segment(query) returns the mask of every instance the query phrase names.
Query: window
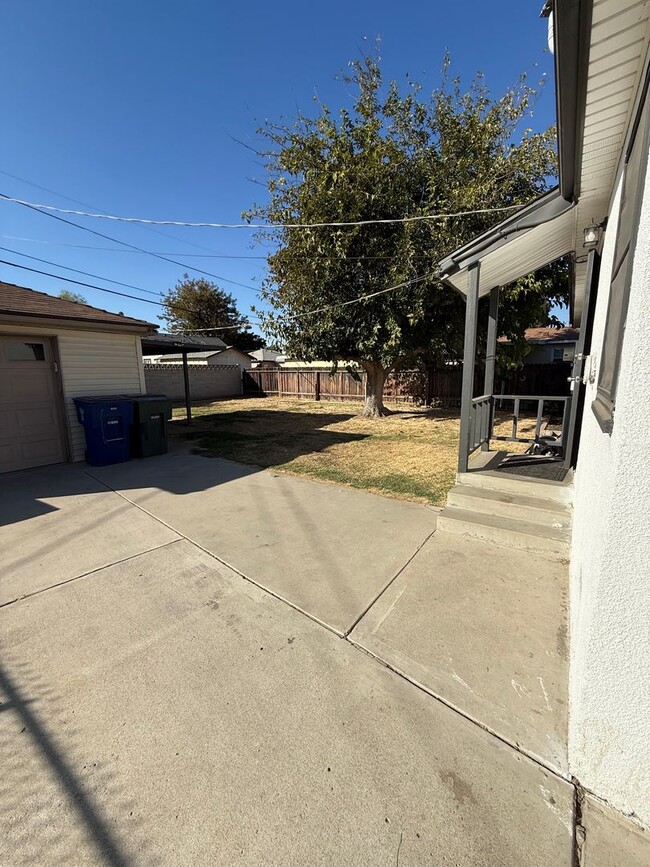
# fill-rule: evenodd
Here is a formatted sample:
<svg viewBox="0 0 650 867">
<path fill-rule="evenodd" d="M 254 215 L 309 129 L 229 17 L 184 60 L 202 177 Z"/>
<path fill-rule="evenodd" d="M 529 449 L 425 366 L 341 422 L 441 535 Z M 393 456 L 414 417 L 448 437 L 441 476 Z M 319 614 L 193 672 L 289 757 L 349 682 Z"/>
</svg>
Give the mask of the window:
<svg viewBox="0 0 650 867">
<path fill-rule="evenodd" d="M 552 362 L 562 362 L 564 359 L 564 349 L 561 347 L 554 347 L 553 350 Z"/>
<path fill-rule="evenodd" d="M 592 409 L 602 430 L 610 434 L 613 426 L 618 375 L 625 327 L 640 213 L 644 193 L 648 146 L 648 123 L 649 103 L 647 97 L 650 69 L 647 74 L 641 99 L 626 152 L 622 194 L 611 280 L 609 300 L 600 363 L 596 397 L 592 404 Z"/>
<path fill-rule="evenodd" d="M 45 348 L 44 343 L 38 342 L 22 342 L 9 339 L 6 343 L 6 355 L 7 361 L 45 361 Z"/>
</svg>

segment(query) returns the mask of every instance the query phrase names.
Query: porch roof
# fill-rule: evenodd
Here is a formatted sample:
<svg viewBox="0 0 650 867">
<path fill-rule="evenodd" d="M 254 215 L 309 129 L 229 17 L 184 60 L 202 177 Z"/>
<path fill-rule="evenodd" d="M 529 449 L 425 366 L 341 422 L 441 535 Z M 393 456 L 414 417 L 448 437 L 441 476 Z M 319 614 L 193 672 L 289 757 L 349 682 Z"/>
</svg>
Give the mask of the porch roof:
<svg viewBox="0 0 650 867">
<path fill-rule="evenodd" d="M 650 9 L 648 4 L 630 0 L 555 0 L 555 52 L 560 158 L 560 185 L 444 259 L 439 266 L 445 280 L 463 294 L 467 294 L 469 266 L 481 262 L 479 289 L 482 296 L 496 286 L 505 285 L 569 253 L 574 253 L 574 280 L 572 306 L 573 325 L 579 325 L 581 318 L 587 267 L 582 243 L 584 227 L 603 222 L 607 217 L 612 193 L 624 150 L 631 118 L 644 75 L 648 46 Z M 572 42 L 579 41 L 579 50 L 574 55 L 577 85 L 570 81 L 571 72 L 567 59 L 567 48 Z M 571 161 L 568 143 L 574 139 L 575 159 Z M 571 134 L 566 134 L 571 117 Z"/>
<path fill-rule="evenodd" d="M 559 188 L 555 188 L 480 236 L 457 250 L 440 263 L 441 276 L 463 294 L 467 293 L 469 269 L 480 261 L 479 295 L 483 296 L 496 286 L 505 285 L 541 267 L 574 249 L 574 206 L 563 198 Z"/>
</svg>

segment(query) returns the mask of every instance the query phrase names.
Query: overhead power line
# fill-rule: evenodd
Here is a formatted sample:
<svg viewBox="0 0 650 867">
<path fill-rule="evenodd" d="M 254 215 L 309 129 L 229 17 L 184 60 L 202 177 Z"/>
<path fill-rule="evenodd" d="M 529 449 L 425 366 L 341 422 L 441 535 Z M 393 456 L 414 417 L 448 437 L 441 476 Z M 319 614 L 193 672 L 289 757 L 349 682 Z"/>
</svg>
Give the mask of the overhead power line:
<svg viewBox="0 0 650 867">
<path fill-rule="evenodd" d="M 129 253 L 138 253 L 143 252 L 150 256 L 153 251 L 141 251 L 137 249 L 129 249 L 92 245 L 73 244 L 62 242 L 31 238 L 22 236 L 13 236 L 0 234 L 0 238 L 16 241 L 35 243 L 43 245 L 108 252 Z M 156 251 L 159 255 L 172 256 L 187 256 L 195 258 L 214 258 L 256 260 L 266 260 L 269 256 L 263 255 L 209 253 L 195 253 Z M 294 258 L 307 260 L 322 259 L 373 260 L 391 260 L 403 258 L 399 255 L 367 256 L 349 256 L 345 254 L 330 254 L 325 253 L 309 255 L 307 254 L 294 256 Z"/>
<path fill-rule="evenodd" d="M 167 306 L 185 312 L 194 314 L 198 312 L 172 303 L 165 303 L 142 298 L 81 281 L 37 269 L 6 260 L 0 259 L 1 264 L 49 277 L 54 279 L 118 296 L 162 307 Z M 321 313 L 355 304 L 421 282 L 435 275 L 431 273 L 412 278 L 379 291 L 363 295 L 350 300 L 312 310 L 286 316 L 278 317 L 277 321 L 291 321 L 296 319 Z M 246 326 L 255 327 L 252 323 L 246 322 L 236 326 L 223 326 L 212 328 L 194 329 L 186 331 L 203 332 L 221 330 Z"/>
<path fill-rule="evenodd" d="M 155 301 L 139 297 L 107 288 L 55 274 L 6 260 L 0 259 L 0 263 L 5 265 L 41 275 L 65 282 L 103 292 L 109 294 L 134 300 L 142 303 L 146 303 L 162 307 L 169 306 L 187 313 L 195 314 L 197 311 L 174 304 L 166 304 L 161 301 Z"/>
<path fill-rule="evenodd" d="M 276 319 L 275 322 L 289 321 L 330 311 L 351 305 L 386 294 L 393 291 L 413 285 L 435 276 L 435 271 L 430 273 L 413 278 L 375 292 L 362 295 L 350 300 L 312 310 L 290 315 L 281 316 Z M 207 328 L 203 329 L 195 329 L 184 332 L 197 331 L 203 332 L 208 331 L 219 330 L 220 329 Z"/>
<path fill-rule="evenodd" d="M 126 283 L 89 272 L 67 266 L 41 258 L 22 253 L 6 247 L 0 246 L 0 250 L 32 260 L 86 276 L 101 280 L 128 288 L 158 297 L 161 297 L 161 293 L 150 290 L 131 284 Z"/>
<path fill-rule="evenodd" d="M 19 182 L 35 188 L 49 193 L 59 198 L 72 202 L 85 208 L 91 208 L 100 212 L 107 213 L 104 209 L 61 193 L 6 171 L 0 169 L 0 174 Z M 173 238 L 189 246 L 213 252 L 210 248 L 186 239 L 176 238 L 164 232 L 159 231 L 153 227 L 143 226 L 145 230 L 155 233 L 167 239 Z M 172 255 L 192 255 L 182 253 L 180 254 L 169 254 Z"/>
<path fill-rule="evenodd" d="M 96 219 L 101 219 L 136 224 L 196 228 L 272 230 L 277 229 L 298 229 L 354 227 L 368 225 L 379 225 L 441 220 L 459 217 L 503 212 L 520 209 L 522 205 L 517 205 L 443 213 L 396 218 L 330 222 L 265 224 L 245 223 L 196 222 L 172 220 L 158 220 L 124 216 L 102 213 L 95 213 L 30 202 L 0 193 L 0 198 L 43 212 L 53 212 Z"/>
<path fill-rule="evenodd" d="M 65 224 L 70 225 L 94 235 L 121 245 L 169 263 L 174 264 L 184 269 L 209 276 L 217 280 L 235 285 L 257 292 L 254 287 L 244 284 L 184 263 L 166 256 L 137 246 L 108 235 L 57 215 L 30 203 L 10 197 L 0 192 L 0 198 L 19 204 L 45 216 L 49 217 Z"/>
</svg>

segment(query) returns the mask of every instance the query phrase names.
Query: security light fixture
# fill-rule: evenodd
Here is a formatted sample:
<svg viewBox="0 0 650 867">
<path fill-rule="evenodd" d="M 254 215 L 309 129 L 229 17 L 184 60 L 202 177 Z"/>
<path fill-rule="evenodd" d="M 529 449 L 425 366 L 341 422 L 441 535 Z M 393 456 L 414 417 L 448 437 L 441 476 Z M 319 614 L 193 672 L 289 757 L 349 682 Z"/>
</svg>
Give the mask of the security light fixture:
<svg viewBox="0 0 650 867">
<path fill-rule="evenodd" d="M 588 248 L 594 248 L 599 244 L 601 226 L 593 224 L 583 229 L 583 247 Z"/>
</svg>

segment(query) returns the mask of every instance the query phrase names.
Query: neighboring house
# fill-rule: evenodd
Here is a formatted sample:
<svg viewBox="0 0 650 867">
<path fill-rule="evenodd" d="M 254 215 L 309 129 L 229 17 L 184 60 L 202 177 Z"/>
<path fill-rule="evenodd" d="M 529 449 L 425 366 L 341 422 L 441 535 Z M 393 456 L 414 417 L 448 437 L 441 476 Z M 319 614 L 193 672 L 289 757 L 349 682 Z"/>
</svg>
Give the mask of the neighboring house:
<svg viewBox="0 0 650 867">
<path fill-rule="evenodd" d="M 650 406 L 650 186 L 647 172 L 650 134 L 650 3 L 630 0 L 556 0 L 545 5 L 545 14 L 551 15 L 556 74 L 559 169 L 559 186 L 453 253 L 440 263 L 443 278 L 466 298 L 465 355 L 458 479 L 461 486 L 482 479 L 484 493 L 503 476 L 475 458 L 468 474 L 468 458 L 475 449 L 489 450 L 494 399 L 494 357 L 500 287 L 569 253 L 573 259 L 571 322 L 580 329 L 573 372 L 574 392 L 563 430 L 565 463 L 573 469 L 573 523 L 570 539 L 570 584 L 568 773 L 586 790 L 645 825 L 650 825 L 650 477 L 650 463 L 647 459 Z M 479 297 L 490 297 L 485 383 L 480 397 L 471 395 Z M 535 482 L 511 475 L 511 485 L 529 493 Z M 480 515 L 484 530 L 497 523 L 493 512 Z M 538 483 L 538 496 L 550 496 L 552 482 Z M 442 513 L 439 527 L 458 518 Z"/>
<path fill-rule="evenodd" d="M 266 348 L 261 348 L 250 353 L 253 360 L 253 368 L 274 368 L 279 366 L 279 364 L 285 357 L 282 353 Z"/>
<path fill-rule="evenodd" d="M 564 362 L 572 362 L 574 358 L 575 348 L 579 335 L 579 330 L 569 326 L 561 328 L 527 328 L 524 334 L 526 342 L 531 348 L 522 360 L 524 365 L 535 364 L 546 364 Z M 507 338 L 501 337 L 497 342 L 501 345 L 506 346 L 510 343 Z"/>
<path fill-rule="evenodd" d="M 242 369 L 251 369 L 253 360 L 250 354 L 236 347 L 228 346 L 224 343 L 224 349 L 193 353 L 187 357 L 189 366 L 234 365 Z M 154 356 L 155 360 L 148 360 L 151 356 L 145 358 L 145 364 L 182 365 L 182 354 L 171 354 L 169 355 Z"/>
<path fill-rule="evenodd" d="M 85 433 L 78 423 L 72 398 L 76 396 L 123 393 L 140 394 L 146 391 L 141 357 L 140 336 L 157 328 L 151 323 L 52 296 L 23 287 L 0 282 L 0 472 L 4 472 L 66 461 L 79 461 L 85 458 Z"/>
</svg>

